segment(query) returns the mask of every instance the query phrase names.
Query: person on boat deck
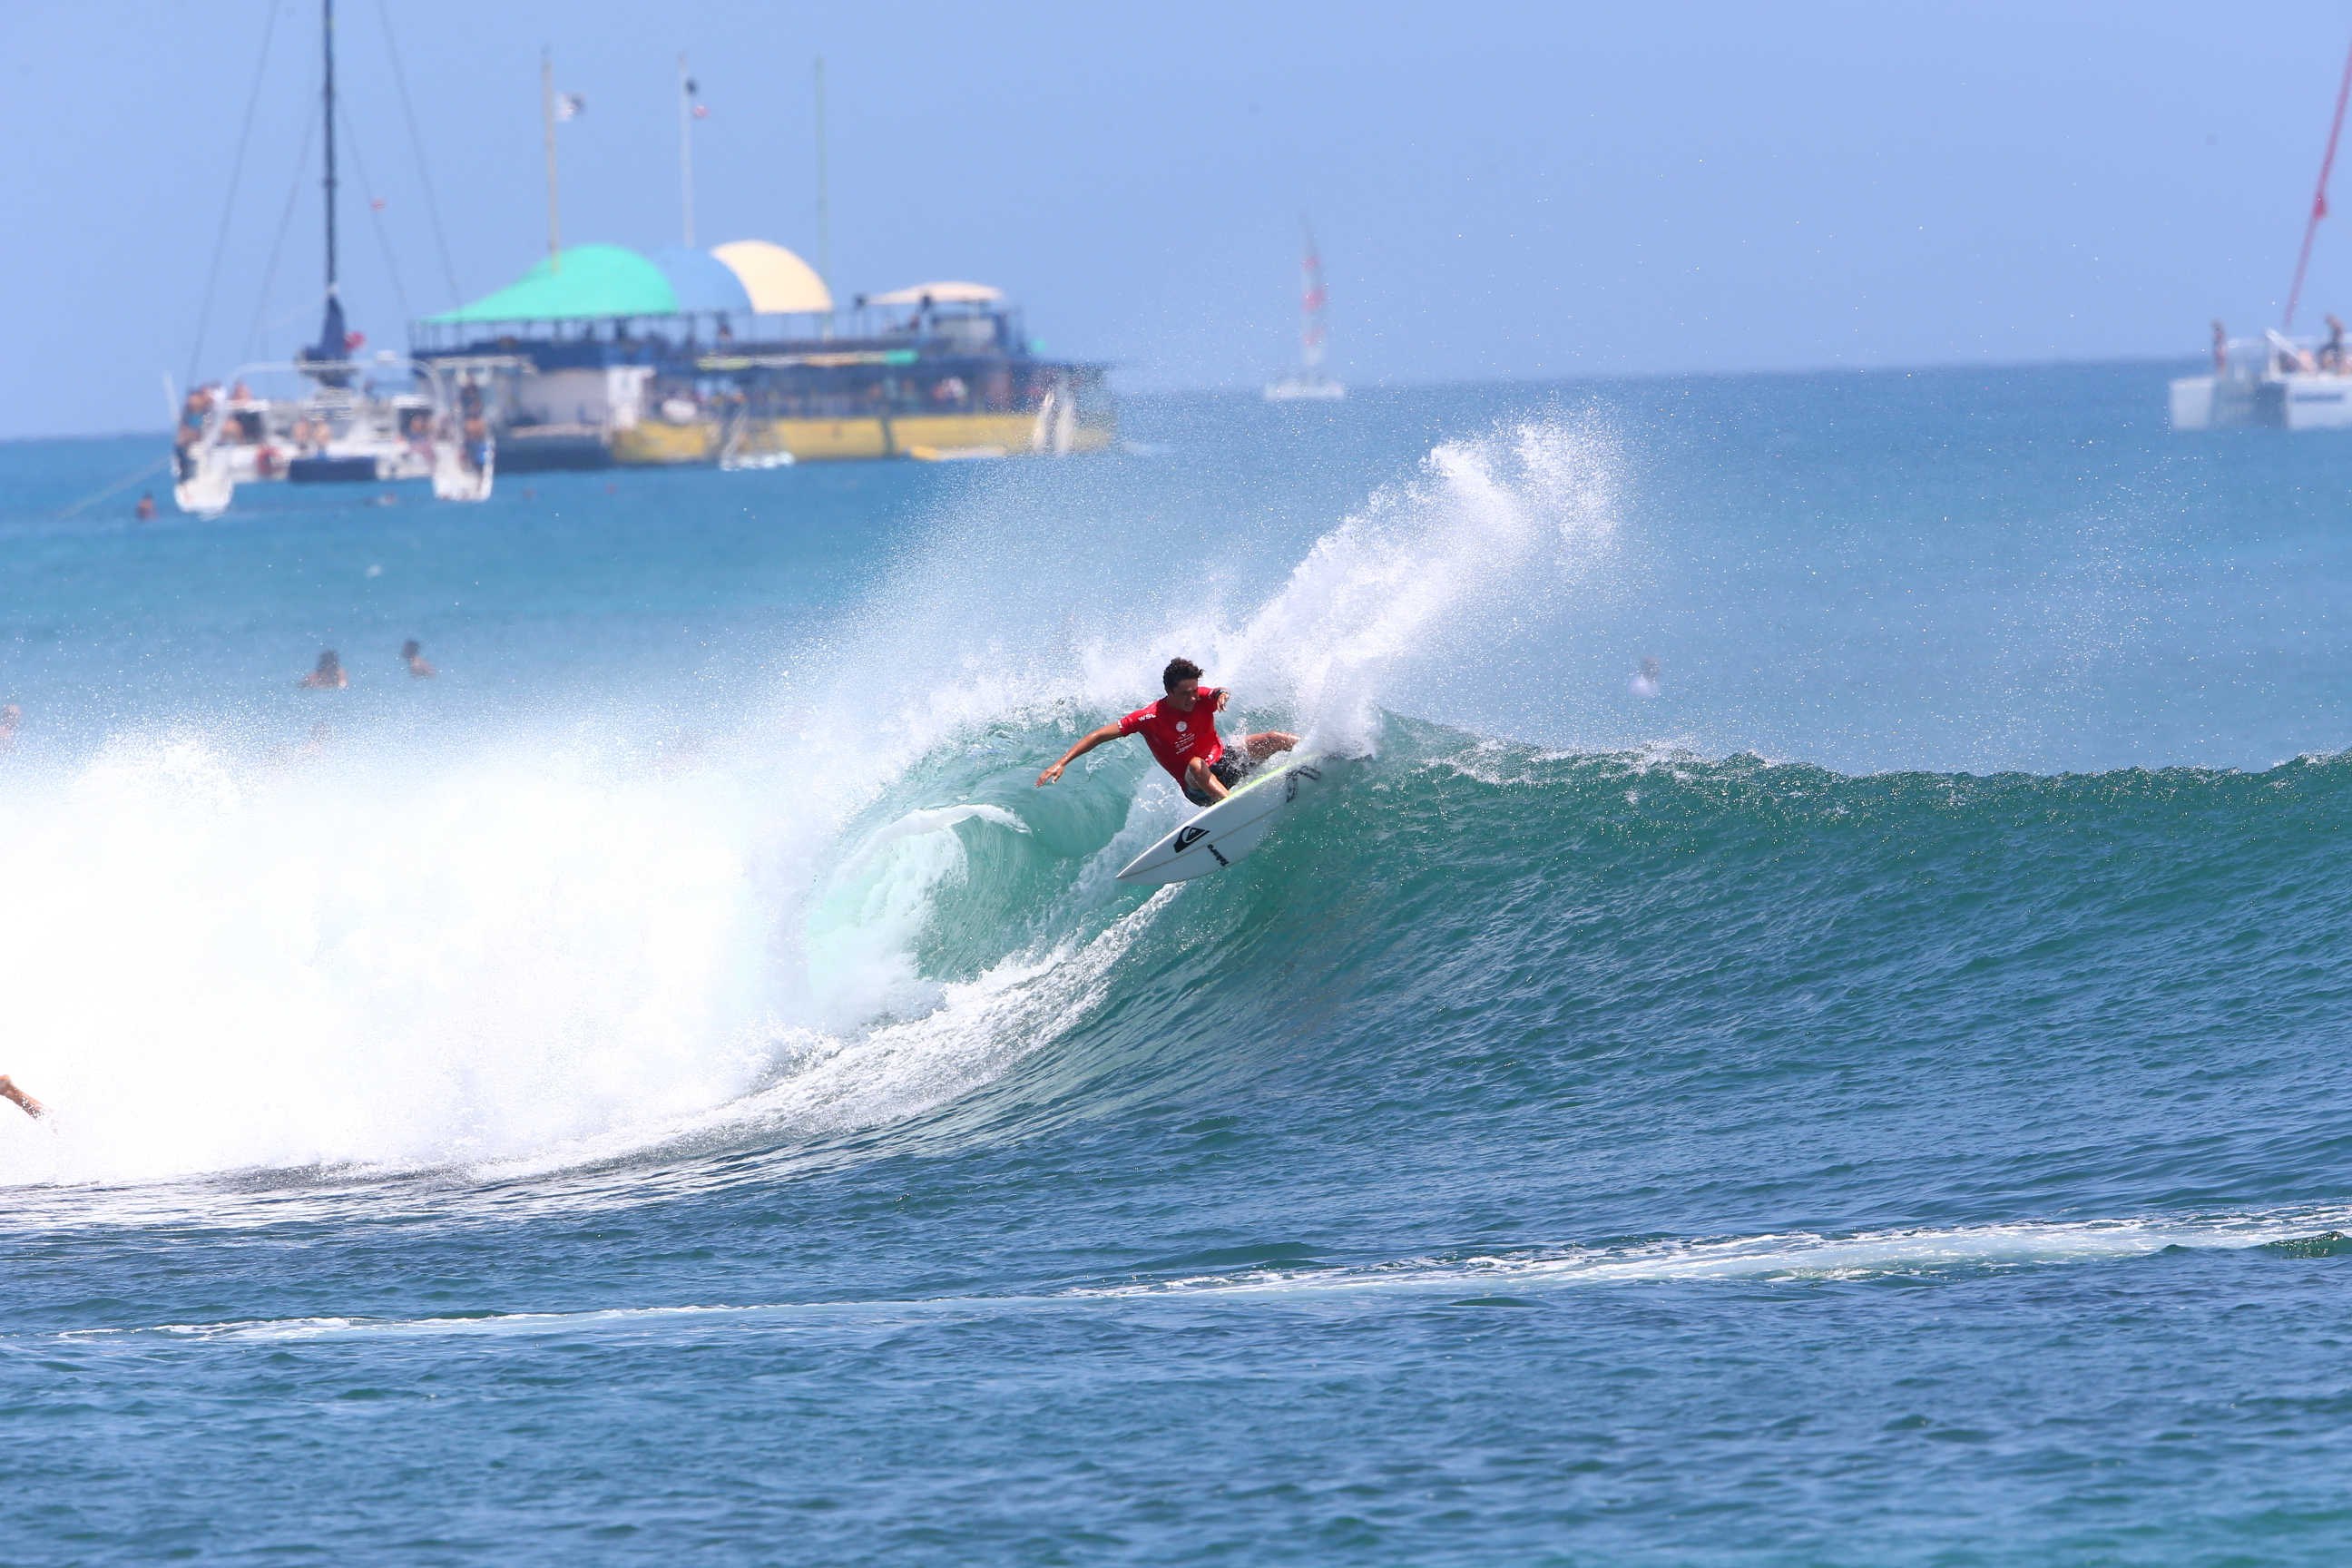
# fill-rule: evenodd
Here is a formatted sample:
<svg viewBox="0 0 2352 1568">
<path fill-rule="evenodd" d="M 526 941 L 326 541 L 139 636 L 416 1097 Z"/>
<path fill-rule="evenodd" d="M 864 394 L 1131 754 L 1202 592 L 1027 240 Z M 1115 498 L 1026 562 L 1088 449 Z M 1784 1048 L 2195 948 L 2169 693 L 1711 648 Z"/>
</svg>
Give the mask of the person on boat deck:
<svg viewBox="0 0 2352 1568">
<path fill-rule="evenodd" d="M 327 648 L 320 653 L 315 669 L 303 677 L 298 684 L 303 689 L 340 689 L 349 688 L 348 674 L 341 665 L 338 651 Z"/>
<path fill-rule="evenodd" d="M 2224 322 L 2217 318 L 2212 323 L 2212 350 L 2215 376 L 2225 375 L 2228 368 L 2227 356 L 2228 338 Z"/>
<path fill-rule="evenodd" d="M 1215 729 L 1214 713 L 1224 707 L 1230 693 L 1223 689 L 1201 689 L 1202 668 L 1181 657 L 1171 660 L 1163 673 L 1164 698 L 1083 736 L 1059 761 L 1037 776 L 1039 787 L 1056 782 L 1072 761 L 1100 745 L 1129 735 L 1142 733 L 1155 760 L 1176 778 L 1187 799 L 1204 807 L 1223 799 L 1247 769 L 1297 744 L 1297 736 L 1277 731 L 1247 735 L 1240 744 L 1244 758 L 1238 763 L 1229 756 Z"/>
<path fill-rule="evenodd" d="M 2330 313 L 2325 319 L 2330 330 L 2328 339 L 2319 353 L 2319 362 L 2321 369 L 2341 374 L 2347 368 L 2345 355 L 2345 324 L 2336 315 Z"/>
<path fill-rule="evenodd" d="M 207 389 L 200 386 L 189 393 L 184 402 L 179 426 L 175 434 L 175 445 L 184 447 L 194 445 L 200 439 L 212 400 Z"/>
</svg>

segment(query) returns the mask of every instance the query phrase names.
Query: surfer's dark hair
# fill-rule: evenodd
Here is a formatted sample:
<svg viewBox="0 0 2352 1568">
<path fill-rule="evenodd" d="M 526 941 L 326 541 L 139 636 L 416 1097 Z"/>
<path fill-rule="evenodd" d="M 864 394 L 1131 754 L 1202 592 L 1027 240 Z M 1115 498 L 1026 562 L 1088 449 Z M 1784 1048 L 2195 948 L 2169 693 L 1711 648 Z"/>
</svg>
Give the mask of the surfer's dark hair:
<svg viewBox="0 0 2352 1568">
<path fill-rule="evenodd" d="M 1177 684 L 1185 679 L 1198 679 L 1203 673 L 1200 666 L 1186 658 L 1180 657 L 1171 660 L 1163 671 L 1163 690 L 1172 690 Z"/>
</svg>

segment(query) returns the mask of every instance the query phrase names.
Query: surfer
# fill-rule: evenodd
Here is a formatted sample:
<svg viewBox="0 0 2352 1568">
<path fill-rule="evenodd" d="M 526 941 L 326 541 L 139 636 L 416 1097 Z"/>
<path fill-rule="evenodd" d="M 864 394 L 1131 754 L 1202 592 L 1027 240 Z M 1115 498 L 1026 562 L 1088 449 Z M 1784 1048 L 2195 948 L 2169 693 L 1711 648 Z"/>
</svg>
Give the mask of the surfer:
<svg viewBox="0 0 2352 1568">
<path fill-rule="evenodd" d="M 1236 762 L 1227 752 L 1215 728 L 1214 713 L 1225 706 L 1230 692 L 1223 689 L 1201 689 L 1202 668 L 1187 658 L 1173 658 L 1163 671 L 1164 698 L 1083 736 L 1059 761 L 1037 776 L 1039 787 L 1057 781 L 1071 762 L 1105 742 L 1140 732 L 1154 757 L 1179 783 L 1188 800 L 1203 807 L 1223 800 L 1248 768 L 1297 744 L 1297 737 L 1279 731 L 1250 734 L 1240 742 L 1243 760 Z"/>
</svg>

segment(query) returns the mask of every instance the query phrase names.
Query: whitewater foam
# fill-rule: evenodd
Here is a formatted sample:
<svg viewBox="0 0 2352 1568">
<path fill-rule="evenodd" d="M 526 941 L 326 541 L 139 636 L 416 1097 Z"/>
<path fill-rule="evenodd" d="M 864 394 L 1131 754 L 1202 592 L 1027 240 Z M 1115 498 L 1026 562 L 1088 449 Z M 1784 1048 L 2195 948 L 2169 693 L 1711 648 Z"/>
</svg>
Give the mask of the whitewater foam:
<svg viewBox="0 0 2352 1568">
<path fill-rule="evenodd" d="M 347 1337 L 488 1336 L 645 1328 L 667 1321 L 789 1323 L 794 1318 L 839 1316 L 884 1321 L 1076 1309 L 1094 1304 L 1190 1299 L 1486 1294 L 1607 1285 L 1843 1282 L 1890 1277 L 1953 1278 L 1974 1273 L 2120 1262 L 2172 1250 L 2243 1251 L 2291 1243 L 2352 1226 L 2352 1210 L 2336 1205 L 2257 1215 L 2157 1216 L 1863 1232 L 1847 1237 L 1782 1233 L 1441 1259 L 1409 1258 L 1374 1265 L 1286 1269 L 1279 1267 L 1036 1292 L 895 1299 L 655 1305 L 575 1311 L 487 1312 L 396 1319 L 329 1316 L 65 1331 L 44 1336 L 77 1342 L 107 1342 L 160 1335 L 193 1341 L 301 1341 Z"/>
<path fill-rule="evenodd" d="M 593 737 L 580 713 L 485 735 L 349 736 L 254 763 L 235 725 L 120 734 L 81 766 L 11 778 L 0 802 L 14 895 L 0 911 L 0 994 L 11 997 L 8 1069 L 58 1111 L 42 1127 L 0 1120 L 0 1183 L 137 1183 L 224 1172 L 540 1171 L 789 1130 L 831 1130 L 926 1110 L 1055 1038 L 1151 911 L 1111 882 L 1114 867 L 1182 809 L 1165 779 L 1088 769 L 1091 791 L 1125 795 L 1103 826 L 1071 827 L 1080 791 L 1034 792 L 1026 782 L 1070 734 L 1148 696 L 1171 650 L 1206 658 L 1242 695 L 1229 729 L 1281 720 L 1326 751 L 1369 750 L 1381 699 L 1405 681 L 1426 707 L 1498 668 L 1490 654 L 1607 554 L 1621 464 L 1611 432 L 1590 419 L 1522 423 L 1434 448 L 1413 477 L 1377 491 L 1266 587 L 1231 583 L 1195 593 L 1040 593 L 1020 517 L 949 518 L 847 626 L 802 650 L 719 741 L 656 757 L 629 735 Z M 919 953 L 942 899 L 966 885 L 971 834 L 1029 835 L 1057 826 L 1058 883 L 1001 918 L 1001 946 L 974 979 L 927 975 Z M 1196 540 L 1157 542 L 1193 561 Z"/>
</svg>

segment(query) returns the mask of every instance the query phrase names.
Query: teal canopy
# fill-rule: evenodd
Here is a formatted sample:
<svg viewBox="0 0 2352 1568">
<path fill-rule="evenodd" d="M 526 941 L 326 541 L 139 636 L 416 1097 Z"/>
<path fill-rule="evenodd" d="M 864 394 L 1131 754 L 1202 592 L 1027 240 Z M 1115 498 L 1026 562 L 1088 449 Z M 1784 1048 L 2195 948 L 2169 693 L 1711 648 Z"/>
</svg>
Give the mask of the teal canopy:
<svg viewBox="0 0 2352 1568">
<path fill-rule="evenodd" d="M 627 316 L 667 315 L 679 311 L 679 300 L 667 277 L 653 261 L 623 247 L 587 243 L 562 250 L 560 271 L 552 258 L 542 258 L 519 281 L 459 309 L 427 318 L 432 322 L 530 321 Z"/>
</svg>

